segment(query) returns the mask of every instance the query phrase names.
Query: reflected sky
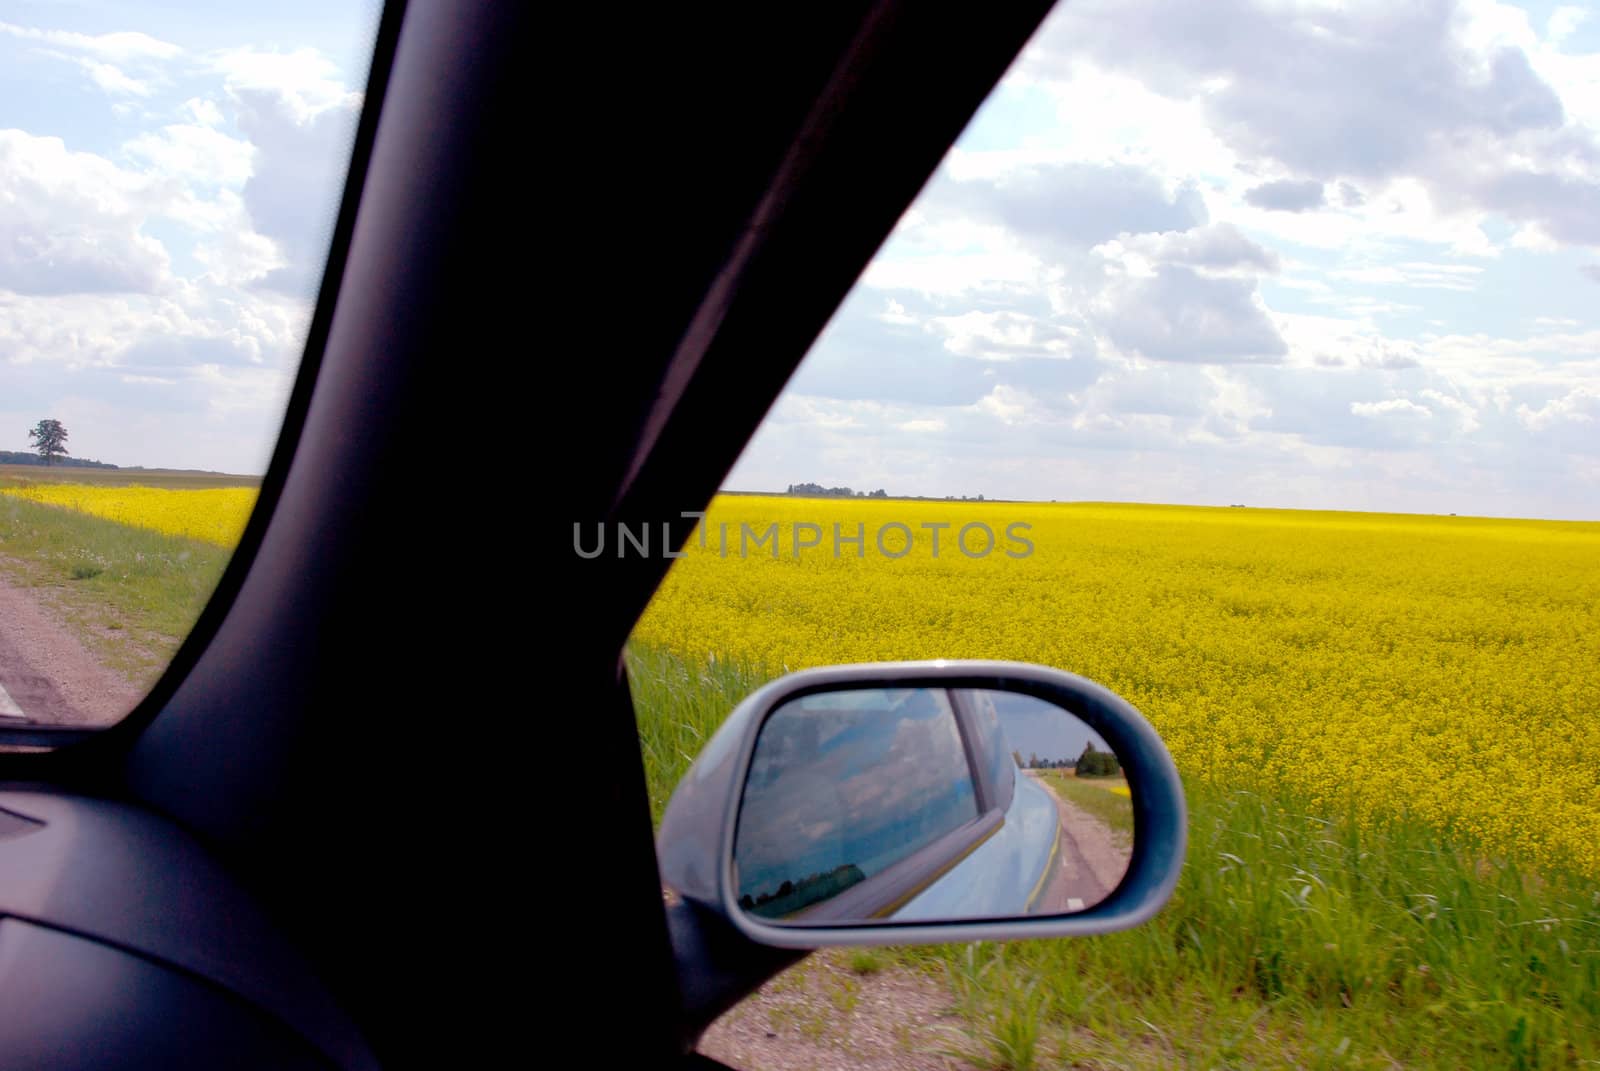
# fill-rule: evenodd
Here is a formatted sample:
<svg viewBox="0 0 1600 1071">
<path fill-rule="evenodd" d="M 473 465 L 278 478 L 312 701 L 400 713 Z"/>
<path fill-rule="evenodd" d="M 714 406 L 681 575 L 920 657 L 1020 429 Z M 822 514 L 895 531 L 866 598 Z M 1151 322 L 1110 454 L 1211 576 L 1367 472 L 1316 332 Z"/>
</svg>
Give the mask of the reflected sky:
<svg viewBox="0 0 1600 1071">
<path fill-rule="evenodd" d="M 795 883 L 848 866 L 858 867 L 867 878 L 976 816 L 976 799 L 954 714 L 943 692 L 925 689 L 870 689 L 808 695 L 783 706 L 767 720 L 758 739 L 740 812 L 735 849 L 740 895 L 755 898 L 776 893 L 784 881 Z"/>
<path fill-rule="evenodd" d="M 1023 694 L 991 691 L 986 694 L 993 698 L 1003 728 L 1012 748 L 1019 753 L 1025 764 L 1032 753 L 1041 760 L 1076 760 L 1090 741 L 1100 751 L 1111 751 L 1103 739 L 1078 718 L 1052 703 Z"/>
</svg>

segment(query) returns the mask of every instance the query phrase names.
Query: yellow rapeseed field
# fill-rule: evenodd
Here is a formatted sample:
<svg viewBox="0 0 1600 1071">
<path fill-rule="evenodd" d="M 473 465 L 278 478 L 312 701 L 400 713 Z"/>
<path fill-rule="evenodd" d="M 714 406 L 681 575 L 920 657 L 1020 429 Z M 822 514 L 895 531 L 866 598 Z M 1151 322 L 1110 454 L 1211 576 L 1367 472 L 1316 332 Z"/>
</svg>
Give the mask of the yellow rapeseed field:
<svg viewBox="0 0 1600 1071">
<path fill-rule="evenodd" d="M 838 662 L 948 657 L 1017 659 L 1054 665 L 1095 679 L 1127 697 L 1156 723 L 1185 776 L 1249 785 L 1261 779 L 1294 785 L 1317 807 L 1347 808 L 1368 823 L 1402 812 L 1475 839 L 1487 848 L 1600 876 L 1600 524 L 1344 513 L 1082 504 L 918 502 L 727 496 L 719 497 L 637 628 L 636 637 L 691 657 L 738 657 L 778 670 Z"/>
<path fill-rule="evenodd" d="M 232 548 L 237 544 L 256 499 L 256 488 L 238 487 L 173 490 L 138 486 L 94 486 L 78 484 L 35 484 L 0 489 L 1 493 L 49 505 L 68 508 L 121 523 Z"/>
</svg>

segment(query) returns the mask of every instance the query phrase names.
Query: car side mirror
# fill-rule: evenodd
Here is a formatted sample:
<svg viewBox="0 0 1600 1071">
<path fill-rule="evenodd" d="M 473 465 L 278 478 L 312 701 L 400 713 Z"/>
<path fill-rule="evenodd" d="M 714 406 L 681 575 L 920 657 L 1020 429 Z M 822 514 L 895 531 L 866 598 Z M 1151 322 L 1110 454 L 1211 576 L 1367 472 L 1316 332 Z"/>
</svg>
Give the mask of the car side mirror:
<svg viewBox="0 0 1600 1071">
<path fill-rule="evenodd" d="M 1127 702 L 1099 685 L 1060 670 L 1018 663 L 968 661 L 853 665 L 801 671 L 767 685 L 742 702 L 703 750 L 670 800 L 657 839 L 662 878 L 669 891 L 721 917 L 757 944 L 787 949 L 1095 934 L 1130 927 L 1150 918 L 1171 897 L 1187 846 L 1183 789 L 1169 754 L 1150 724 Z"/>
</svg>

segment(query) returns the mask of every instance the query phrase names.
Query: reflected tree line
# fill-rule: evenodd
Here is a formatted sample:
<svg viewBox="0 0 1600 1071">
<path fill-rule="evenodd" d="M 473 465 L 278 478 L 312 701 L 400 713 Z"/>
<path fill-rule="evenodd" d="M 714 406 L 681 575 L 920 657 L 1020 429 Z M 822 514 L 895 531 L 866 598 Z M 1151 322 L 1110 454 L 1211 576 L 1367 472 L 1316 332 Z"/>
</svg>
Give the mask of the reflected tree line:
<svg viewBox="0 0 1600 1071">
<path fill-rule="evenodd" d="M 1097 749 L 1092 742 L 1087 743 L 1083 752 L 1075 759 L 1062 759 L 1042 758 L 1031 752 L 1025 761 L 1019 751 L 1012 751 L 1018 767 L 1025 769 L 1054 769 L 1073 770 L 1078 777 L 1115 777 L 1121 775 L 1120 763 L 1113 752 Z"/>
<path fill-rule="evenodd" d="M 784 880 L 775 890 L 754 896 L 747 892 L 739 899 L 740 906 L 748 912 L 771 918 L 784 917 L 815 903 L 835 896 L 864 879 L 865 875 L 859 866 L 853 863 L 847 863 L 826 872 L 814 873 L 798 881 Z"/>
</svg>

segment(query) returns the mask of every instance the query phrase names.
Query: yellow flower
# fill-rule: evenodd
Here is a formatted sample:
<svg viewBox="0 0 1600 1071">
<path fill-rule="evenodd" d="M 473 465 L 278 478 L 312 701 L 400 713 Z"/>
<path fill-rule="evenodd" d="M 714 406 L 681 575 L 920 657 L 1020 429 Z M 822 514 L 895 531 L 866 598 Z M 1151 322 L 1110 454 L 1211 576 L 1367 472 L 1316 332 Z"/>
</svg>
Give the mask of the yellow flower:
<svg viewBox="0 0 1600 1071">
<path fill-rule="evenodd" d="M 1600 874 L 1600 541 L 1597 524 L 1323 512 L 1141 506 L 721 496 L 716 500 L 635 631 L 638 639 L 699 659 L 711 650 L 777 668 L 860 661 L 941 658 L 1004 658 L 1055 665 L 1099 681 L 1134 702 L 1160 730 L 1185 775 L 1245 785 L 1275 778 L 1370 824 L 1402 812 L 1477 839 L 1487 847 Z"/>
<path fill-rule="evenodd" d="M 95 486 L 76 484 L 36 484 L 18 488 L 0 488 L 1 493 L 40 503 L 67 508 L 125 524 L 232 548 L 237 544 L 258 495 L 254 488 L 241 487 L 174 490 L 136 486 Z"/>
</svg>

